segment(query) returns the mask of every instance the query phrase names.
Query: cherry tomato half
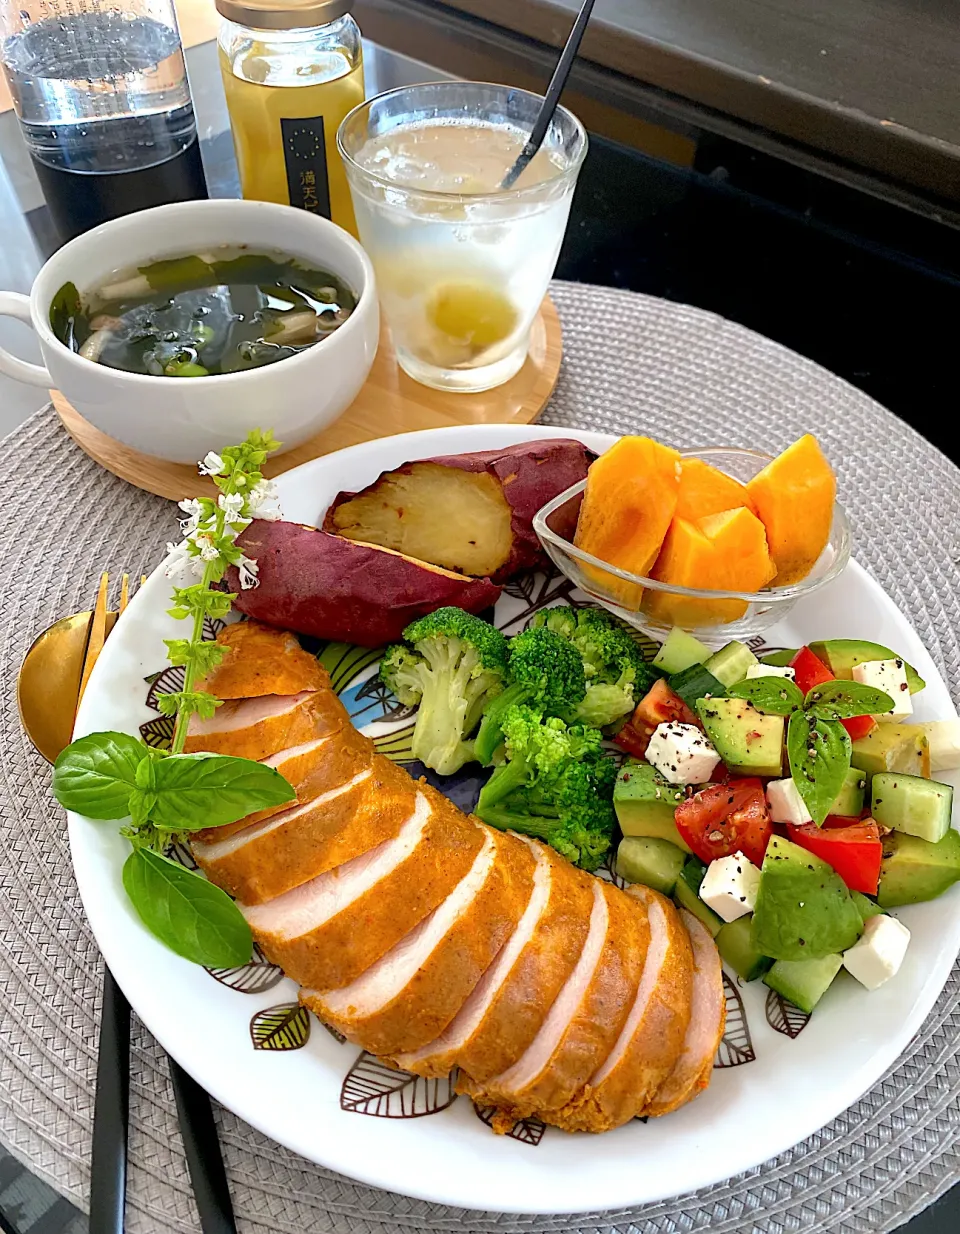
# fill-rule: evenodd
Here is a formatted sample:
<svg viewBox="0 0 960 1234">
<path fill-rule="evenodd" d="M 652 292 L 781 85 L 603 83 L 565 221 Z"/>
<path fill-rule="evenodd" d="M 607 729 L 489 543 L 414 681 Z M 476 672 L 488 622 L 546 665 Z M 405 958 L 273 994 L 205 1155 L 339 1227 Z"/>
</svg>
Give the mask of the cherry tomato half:
<svg viewBox="0 0 960 1234">
<path fill-rule="evenodd" d="M 687 705 L 667 684 L 663 678 L 657 680 L 638 705 L 630 720 L 621 728 L 613 739 L 615 743 L 632 755 L 641 758 L 645 756 L 650 738 L 659 724 L 669 722 L 680 722 L 699 726 L 699 719 Z"/>
<path fill-rule="evenodd" d="M 759 779 L 749 778 L 707 787 L 677 806 L 675 814 L 676 825 L 681 836 L 698 858 L 707 863 L 740 851 L 758 866 L 762 863 L 765 851 L 773 830 L 763 786 Z"/>
<path fill-rule="evenodd" d="M 871 819 L 841 827 L 834 824 L 821 829 L 812 823 L 801 826 L 787 825 L 789 839 L 829 863 L 851 890 L 873 895 L 878 889 L 882 857 L 882 845 L 877 824 Z"/>
</svg>

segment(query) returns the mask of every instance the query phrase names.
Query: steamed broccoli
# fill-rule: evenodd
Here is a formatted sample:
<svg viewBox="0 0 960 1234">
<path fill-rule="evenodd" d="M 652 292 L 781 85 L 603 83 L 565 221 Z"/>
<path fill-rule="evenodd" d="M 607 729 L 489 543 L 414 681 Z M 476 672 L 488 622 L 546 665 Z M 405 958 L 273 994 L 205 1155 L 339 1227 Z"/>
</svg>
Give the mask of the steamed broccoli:
<svg viewBox="0 0 960 1234">
<path fill-rule="evenodd" d="M 571 643 L 548 629 L 529 629 L 509 640 L 508 683 L 502 693 L 487 706 L 475 743 L 476 756 L 483 764 L 489 764 L 502 739 L 502 717 L 508 708 L 516 704 L 530 703 L 549 715 L 566 715 L 576 709 L 583 700 L 586 690 L 583 662 Z"/>
<path fill-rule="evenodd" d="M 485 705 L 503 689 L 507 663 L 507 643 L 503 635 L 490 624 L 455 607 L 444 607 L 410 624 L 404 631 L 405 644 L 395 644 L 387 649 L 380 666 L 380 678 L 406 706 L 420 705 L 412 738 L 412 755 L 439 774 L 450 775 L 476 756 L 470 735 L 479 721 Z"/>
<path fill-rule="evenodd" d="M 582 656 L 587 693 L 575 713 L 575 718 L 596 727 L 605 727 L 630 713 L 658 676 L 656 669 L 645 661 L 639 647 L 625 630 L 602 609 L 562 607 L 544 609 L 535 616 L 532 627 L 551 630 L 569 641 Z"/>
<path fill-rule="evenodd" d="M 583 869 L 595 870 L 609 849 L 614 823 L 612 792 L 617 770 L 612 760 L 603 756 L 601 734 L 595 729 L 567 725 L 559 718 L 544 718 L 536 709 L 516 704 L 507 709 L 502 719 L 507 761 L 495 771 L 481 792 L 475 813 L 487 824 L 540 838 Z"/>
</svg>

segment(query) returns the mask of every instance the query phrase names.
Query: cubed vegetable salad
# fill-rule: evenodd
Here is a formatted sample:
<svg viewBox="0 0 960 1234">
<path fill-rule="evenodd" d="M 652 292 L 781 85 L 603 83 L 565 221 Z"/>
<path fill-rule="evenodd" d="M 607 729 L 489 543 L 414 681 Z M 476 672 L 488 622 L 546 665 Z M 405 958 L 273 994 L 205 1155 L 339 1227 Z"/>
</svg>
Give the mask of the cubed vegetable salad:
<svg viewBox="0 0 960 1234">
<path fill-rule="evenodd" d="M 960 835 L 952 826 L 953 788 L 930 774 L 960 768 L 960 721 L 913 723 L 912 695 L 925 688 L 922 678 L 896 651 L 869 641 L 830 639 L 759 660 L 743 643 L 732 642 L 715 653 L 681 630 L 673 630 L 653 663 L 666 675 L 655 682 L 613 739 L 630 757 L 619 773 L 612 798 L 622 834 L 616 865 L 620 876 L 663 892 L 697 915 L 715 937 L 723 959 L 745 982 L 759 979 L 809 1014 L 843 968 L 871 991 L 896 975 L 908 950 L 909 930 L 885 910 L 937 897 L 960 879 Z"/>
</svg>

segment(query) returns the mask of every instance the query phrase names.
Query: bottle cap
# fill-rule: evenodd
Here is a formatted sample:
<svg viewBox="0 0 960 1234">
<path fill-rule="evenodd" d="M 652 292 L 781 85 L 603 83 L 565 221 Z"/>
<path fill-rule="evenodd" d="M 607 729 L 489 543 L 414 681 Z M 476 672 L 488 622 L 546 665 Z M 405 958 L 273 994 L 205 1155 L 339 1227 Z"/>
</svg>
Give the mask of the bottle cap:
<svg viewBox="0 0 960 1234">
<path fill-rule="evenodd" d="M 239 25 L 268 30 L 293 29 L 325 25 L 347 14 L 353 6 L 353 0 L 215 0 L 217 10 L 226 19 Z"/>
</svg>

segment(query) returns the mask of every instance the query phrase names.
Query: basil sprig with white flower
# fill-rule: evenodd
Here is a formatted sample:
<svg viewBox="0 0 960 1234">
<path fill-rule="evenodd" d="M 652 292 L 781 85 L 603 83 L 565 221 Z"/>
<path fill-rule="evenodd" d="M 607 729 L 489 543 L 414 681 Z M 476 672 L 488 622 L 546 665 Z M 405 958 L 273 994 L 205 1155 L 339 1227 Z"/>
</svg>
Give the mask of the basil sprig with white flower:
<svg viewBox="0 0 960 1234">
<path fill-rule="evenodd" d="M 882 714 L 893 710 L 894 702 L 885 692 L 852 680 L 836 680 L 814 687 L 804 696 L 796 684 L 788 679 L 770 676 L 748 679 L 730 688 L 729 695 L 747 700 L 760 712 L 788 717 L 786 746 L 791 775 L 813 821 L 819 826 L 829 813 L 850 767 L 852 750 L 850 738 L 841 721 L 860 716 Z"/>
<path fill-rule="evenodd" d="M 161 712 L 177 717 L 169 751 L 151 749 L 140 738 L 121 732 L 96 732 L 74 741 L 59 755 L 54 768 L 53 792 L 60 805 L 97 820 L 129 820 L 120 832 L 133 846 L 122 873 L 126 893 L 147 928 L 177 954 L 206 967 L 227 969 L 249 961 L 253 943 L 247 922 L 229 895 L 166 855 L 171 846 L 198 830 L 233 823 L 254 812 L 295 801 L 294 789 L 276 770 L 253 760 L 206 753 L 183 754 L 190 716 L 212 717 L 220 701 L 195 686 L 226 654 L 218 644 L 204 640 L 204 620 L 226 617 L 234 596 L 214 589 L 230 564 L 237 567 L 242 587 L 257 586 L 257 565 L 236 546 L 236 536 L 254 518 L 278 519 L 274 486 L 263 478 L 260 467 L 277 444 L 270 433 L 255 431 L 241 445 L 208 455 L 200 465 L 201 474 L 210 475 L 220 491 L 217 500 L 204 498 L 181 501 L 183 543 L 168 546 L 167 575 L 189 563 L 199 582 L 174 589 L 171 616 L 190 623 L 188 637 L 166 641 L 171 664 L 184 667 L 183 688 L 157 697 Z"/>
</svg>

